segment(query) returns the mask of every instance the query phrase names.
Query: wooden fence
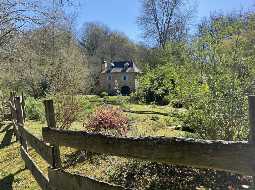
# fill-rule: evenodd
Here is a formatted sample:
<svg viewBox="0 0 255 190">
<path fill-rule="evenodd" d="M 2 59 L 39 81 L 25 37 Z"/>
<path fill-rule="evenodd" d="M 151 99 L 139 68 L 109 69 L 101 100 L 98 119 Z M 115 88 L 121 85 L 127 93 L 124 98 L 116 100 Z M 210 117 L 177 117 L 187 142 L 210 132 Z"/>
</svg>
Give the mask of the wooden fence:
<svg viewBox="0 0 255 190">
<path fill-rule="evenodd" d="M 24 98 L 21 96 L 15 96 L 15 93 L 11 93 L 10 102 L 11 113 L 13 125 L 14 132 L 16 137 L 19 141 L 21 145 L 20 150 L 22 159 L 24 160 L 26 168 L 29 169 L 42 190 L 69 190 L 73 189 L 77 190 L 81 189 L 96 190 L 123 190 L 126 188 L 119 186 L 99 181 L 88 177 L 75 174 L 68 173 L 61 169 L 61 162 L 60 155 L 59 146 L 54 143 L 46 143 L 45 141 L 38 138 L 32 134 L 26 129 L 24 125 L 25 121 L 24 112 Z M 31 146 L 49 165 L 48 171 L 48 175 L 44 174 L 32 159 L 29 155 L 28 146 Z M 45 104 L 45 109 L 46 117 L 48 128 L 55 128 L 56 126 L 53 102 L 52 100 L 47 100 L 43 103 Z"/>
<path fill-rule="evenodd" d="M 113 190 L 126 189 L 122 187 L 98 181 L 94 179 L 79 175 L 73 174 L 66 172 L 61 169 L 61 164 L 59 146 L 63 146 L 75 148 L 81 150 L 87 150 L 92 152 L 132 158 L 156 162 L 201 168 L 206 168 L 232 172 L 244 175 L 255 176 L 255 96 L 249 96 L 249 119 L 251 128 L 250 135 L 250 139 L 248 142 L 212 141 L 178 138 L 149 137 L 143 138 L 124 138 L 87 133 L 83 131 L 73 131 L 61 130 L 56 127 L 54 108 L 52 99 L 44 101 L 47 124 L 48 127 L 42 128 L 43 140 L 39 139 L 27 131 L 24 127 L 24 106 L 23 97 L 14 96 L 12 92 L 10 100 L 11 113 L 14 126 L 15 133 L 21 144 L 21 154 L 26 166 L 31 172 L 42 189 L 63 190 L 75 189 L 104 190 Z M 48 177 L 44 174 L 40 170 L 30 157 L 26 147 L 29 145 L 49 164 Z"/>
</svg>

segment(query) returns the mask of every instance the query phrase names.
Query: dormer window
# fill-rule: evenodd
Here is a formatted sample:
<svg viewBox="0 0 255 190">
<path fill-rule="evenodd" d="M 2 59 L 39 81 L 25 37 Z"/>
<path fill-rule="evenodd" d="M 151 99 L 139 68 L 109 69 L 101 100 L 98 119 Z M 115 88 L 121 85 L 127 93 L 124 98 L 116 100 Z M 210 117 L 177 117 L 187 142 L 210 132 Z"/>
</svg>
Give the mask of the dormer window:
<svg viewBox="0 0 255 190">
<path fill-rule="evenodd" d="M 129 66 L 129 63 L 128 62 L 124 64 L 124 70 L 127 70 Z"/>
<path fill-rule="evenodd" d="M 126 75 L 124 75 L 123 78 L 124 81 L 127 81 L 128 80 L 128 76 Z"/>
</svg>

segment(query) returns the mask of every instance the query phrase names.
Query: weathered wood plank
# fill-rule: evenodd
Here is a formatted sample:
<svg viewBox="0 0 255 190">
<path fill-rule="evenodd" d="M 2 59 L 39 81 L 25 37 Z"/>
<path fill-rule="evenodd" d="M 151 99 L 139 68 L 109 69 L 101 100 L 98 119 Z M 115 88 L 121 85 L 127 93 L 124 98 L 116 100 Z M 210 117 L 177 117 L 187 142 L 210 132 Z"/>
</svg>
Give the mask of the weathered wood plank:
<svg viewBox="0 0 255 190">
<path fill-rule="evenodd" d="M 42 189 L 43 190 L 52 190 L 49 185 L 49 181 L 48 179 L 42 172 L 38 167 L 32 160 L 28 154 L 27 153 L 21 145 L 20 152 L 21 150 L 21 156 L 25 163 L 27 168 L 30 170 L 33 176 L 39 185 Z"/>
<path fill-rule="evenodd" d="M 83 150 L 87 150 L 93 152 L 126 157 L 130 157 L 145 160 L 180 165 L 202 168 L 208 168 L 233 172 L 248 175 L 254 175 L 255 173 L 254 167 L 255 159 L 255 146 L 244 142 L 209 141 L 201 140 L 178 138 L 160 138 L 156 137 L 136 138 L 119 138 L 110 136 L 106 136 L 98 134 L 92 134 L 80 131 L 68 131 L 57 129 L 43 128 L 43 136 L 44 140 L 51 143 Z"/>
<path fill-rule="evenodd" d="M 249 106 L 249 118 L 250 132 L 250 136 L 249 143 L 254 144 L 255 144 L 255 97 L 254 95 L 250 95 L 248 98 Z"/>
<path fill-rule="evenodd" d="M 34 148 L 37 153 L 46 161 L 52 166 L 53 166 L 54 162 L 53 155 L 54 157 L 54 150 L 53 146 L 50 146 L 48 145 L 44 142 L 30 133 L 24 128 L 21 126 L 19 126 L 18 129 L 20 134 L 23 138 L 24 140 L 25 138 L 32 148 Z"/>
<path fill-rule="evenodd" d="M 26 118 L 25 105 L 25 99 L 24 92 L 22 92 L 21 99 L 22 97 L 21 106 L 22 104 L 23 116 L 23 121 L 24 123 Z"/>
<path fill-rule="evenodd" d="M 48 127 L 52 128 L 56 128 L 55 112 L 54 109 L 53 100 L 45 100 L 44 103 L 45 109 L 45 113 L 47 124 Z"/>
<path fill-rule="evenodd" d="M 24 110 L 22 110 L 21 99 L 23 99 L 19 96 L 16 96 L 14 101 L 16 110 L 17 123 L 24 124 L 23 115 Z"/>
<path fill-rule="evenodd" d="M 16 140 L 19 141 L 20 141 L 20 134 L 19 133 L 17 124 L 14 122 L 13 123 L 13 128 L 15 137 L 16 135 Z"/>
<path fill-rule="evenodd" d="M 254 95 L 250 95 L 248 98 L 249 110 L 249 120 L 250 130 L 249 143 L 254 145 L 255 147 L 255 97 Z M 253 180 L 254 184 L 253 184 L 255 188 L 255 175 L 253 175 Z M 255 171 L 255 164 L 252 166 Z"/>
<path fill-rule="evenodd" d="M 23 116 L 24 110 L 22 109 L 21 100 L 22 99 L 21 96 L 17 96 L 14 101 L 16 110 L 16 123 L 22 125 L 22 127 L 24 123 Z M 20 142 L 21 144 L 25 149 L 27 152 L 27 144 L 26 139 L 24 139 L 21 135 L 20 138 Z"/>
<path fill-rule="evenodd" d="M 4 113 L 3 118 L 4 121 L 8 120 L 6 121 L 11 121 L 12 119 L 12 117 L 10 113 L 6 113 L 8 114 Z"/>
<path fill-rule="evenodd" d="M 16 109 L 14 103 L 14 101 L 9 101 L 9 103 L 11 115 L 12 120 L 16 120 Z"/>
<path fill-rule="evenodd" d="M 53 100 L 46 100 L 44 101 L 45 109 L 45 118 L 46 116 L 47 126 L 50 128 L 56 128 L 56 123 L 54 107 Z M 53 164 L 53 168 L 60 168 L 62 164 L 61 163 L 60 150 L 59 146 L 57 146 L 53 144 L 54 148 L 54 157 Z"/>
<path fill-rule="evenodd" d="M 48 173 L 50 186 L 60 190 L 81 190 L 85 189 L 92 190 L 126 190 L 123 187 L 109 184 L 104 182 L 97 181 L 91 178 L 75 174 L 68 173 L 62 170 L 58 169 L 53 169 L 49 168 Z"/>
</svg>

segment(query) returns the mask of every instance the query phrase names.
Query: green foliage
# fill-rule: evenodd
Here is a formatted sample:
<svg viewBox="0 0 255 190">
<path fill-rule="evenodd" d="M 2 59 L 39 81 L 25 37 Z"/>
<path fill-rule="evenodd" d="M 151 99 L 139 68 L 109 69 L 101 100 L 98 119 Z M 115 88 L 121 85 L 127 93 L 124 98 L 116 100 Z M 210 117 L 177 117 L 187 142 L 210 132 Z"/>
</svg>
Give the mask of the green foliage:
<svg viewBox="0 0 255 190">
<path fill-rule="evenodd" d="M 45 116 L 44 115 L 44 108 L 43 103 L 39 100 L 36 99 L 32 97 L 28 97 L 26 98 L 25 107 L 26 117 L 31 120 L 42 121 L 43 121 Z"/>
<path fill-rule="evenodd" d="M 108 96 L 104 97 L 104 103 L 114 105 L 119 105 L 123 106 L 124 105 L 130 101 L 130 97 L 128 96 Z"/>
<path fill-rule="evenodd" d="M 100 95 L 101 98 L 103 98 L 109 95 L 108 94 L 107 92 L 101 92 Z"/>
<path fill-rule="evenodd" d="M 185 121 L 185 126 L 188 126 L 196 131 L 197 135 L 198 133 L 201 138 L 207 139 L 211 139 L 238 140 L 247 140 L 249 128 L 248 123 L 247 113 L 248 113 L 247 97 L 245 96 L 245 92 L 243 88 L 245 84 L 240 84 L 239 80 L 231 78 L 229 75 L 221 75 L 211 81 L 209 81 L 210 91 L 194 103 Z"/>
<path fill-rule="evenodd" d="M 139 99 L 143 102 L 150 103 L 156 103 L 161 105 L 165 105 L 171 102 L 176 102 L 177 100 L 183 105 L 184 103 L 187 107 L 194 98 L 192 95 L 200 90 L 200 85 L 198 82 L 198 78 L 195 74 L 191 69 L 188 70 L 189 65 L 177 66 L 173 64 L 167 64 L 160 67 L 158 67 L 150 71 L 146 74 L 140 78 L 139 88 L 135 95 Z"/>
<path fill-rule="evenodd" d="M 154 102 L 158 104 L 164 104 L 163 100 L 166 96 L 170 95 L 171 92 L 174 92 L 175 88 L 175 80 L 174 73 L 170 70 L 165 67 L 155 69 L 149 72 L 145 75 L 140 78 L 139 87 L 138 91 L 133 95 L 139 97 L 141 101 L 148 103 L 150 103 Z"/>
<path fill-rule="evenodd" d="M 254 55 L 247 53 L 247 46 L 249 46 L 250 40 L 247 36 L 248 31 L 246 27 L 250 22 L 247 16 L 227 16 L 218 15 L 211 17 L 210 21 L 201 25 L 199 36 L 193 44 L 194 46 L 193 53 L 196 58 L 195 63 L 200 67 L 198 67 L 205 82 L 207 91 L 203 96 L 198 96 L 197 101 L 194 101 L 190 110 L 188 116 L 185 120 L 185 126 L 188 126 L 195 130 L 201 138 L 210 139 L 239 140 L 247 140 L 249 131 L 247 113 L 247 93 L 252 93 L 251 85 L 254 78 L 254 69 L 253 62 L 250 60 L 254 59 Z M 248 50 L 254 53 L 254 47 Z"/>
<path fill-rule="evenodd" d="M 184 121 L 183 129 L 196 132 L 200 138 L 209 139 L 240 140 L 247 139 L 248 130 L 247 107 L 247 93 L 252 93 L 251 86 L 253 82 L 255 72 L 254 67 L 254 56 L 255 48 L 250 45 L 254 38 L 253 26 L 254 22 L 252 15 L 246 14 L 242 15 L 228 15 L 230 16 L 216 15 L 212 16 L 209 21 L 202 23 L 199 29 L 199 33 L 189 46 L 181 42 L 168 44 L 165 50 L 161 50 L 159 60 L 162 65 L 148 71 L 140 80 L 140 89 L 136 92 L 135 97 L 147 103 L 153 102 L 161 104 L 164 99 L 168 99 L 174 107 L 178 108 L 183 106 L 188 109 L 188 114 L 181 119 Z"/>
</svg>

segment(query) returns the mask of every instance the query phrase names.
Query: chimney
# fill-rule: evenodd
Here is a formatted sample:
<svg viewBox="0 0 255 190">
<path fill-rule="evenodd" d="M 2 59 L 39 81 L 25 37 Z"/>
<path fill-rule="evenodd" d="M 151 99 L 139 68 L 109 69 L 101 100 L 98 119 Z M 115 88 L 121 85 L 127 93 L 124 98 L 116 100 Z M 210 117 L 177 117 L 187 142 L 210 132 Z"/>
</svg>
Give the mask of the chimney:
<svg viewBox="0 0 255 190">
<path fill-rule="evenodd" d="M 103 71 L 108 69 L 108 65 L 107 61 L 104 60 L 101 65 L 101 72 L 103 72 Z"/>
<path fill-rule="evenodd" d="M 106 69 L 108 69 L 108 65 L 107 61 L 104 61 L 105 70 Z"/>
</svg>

